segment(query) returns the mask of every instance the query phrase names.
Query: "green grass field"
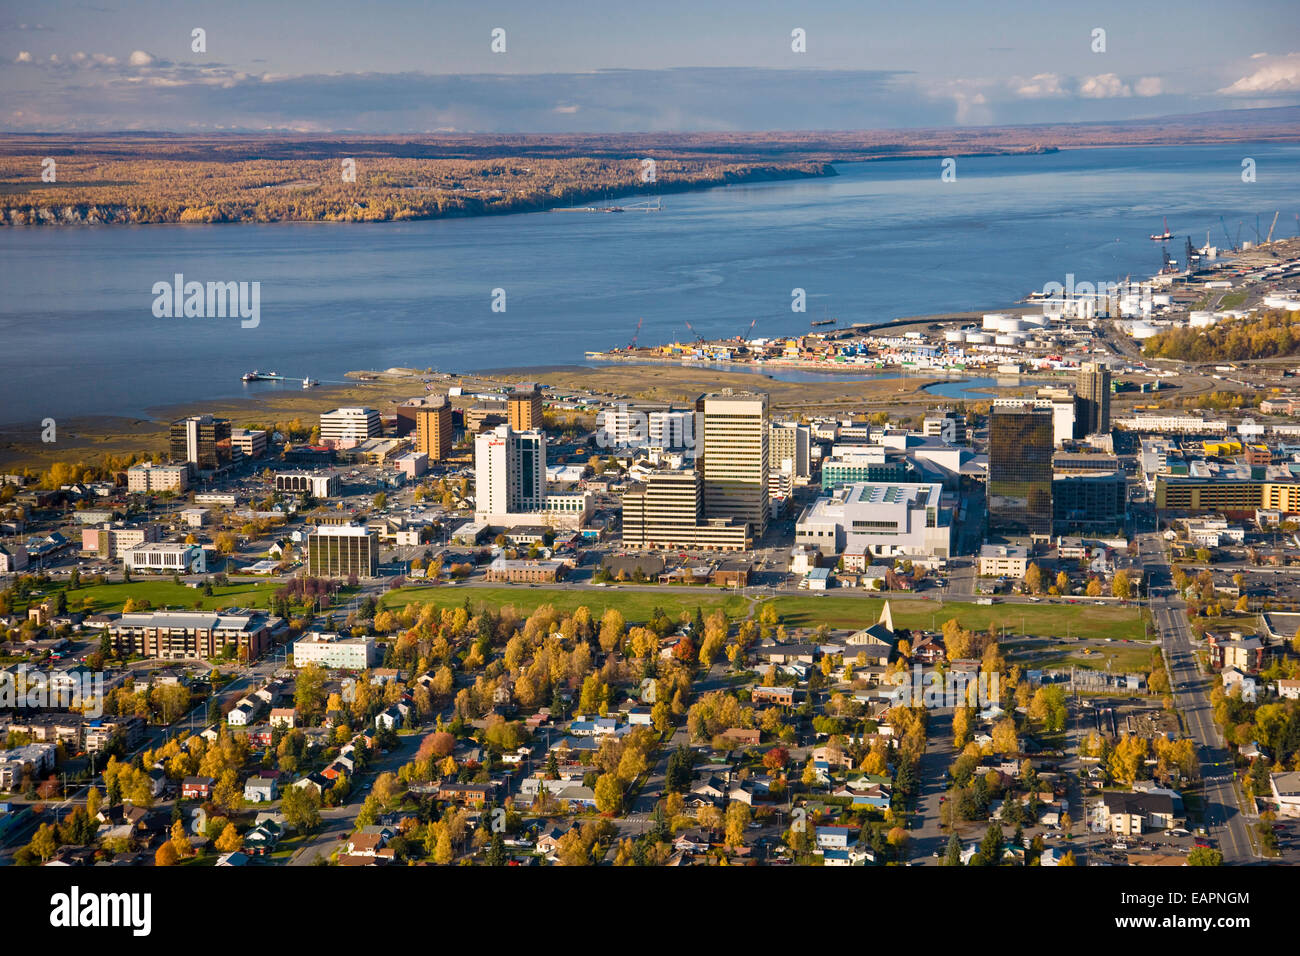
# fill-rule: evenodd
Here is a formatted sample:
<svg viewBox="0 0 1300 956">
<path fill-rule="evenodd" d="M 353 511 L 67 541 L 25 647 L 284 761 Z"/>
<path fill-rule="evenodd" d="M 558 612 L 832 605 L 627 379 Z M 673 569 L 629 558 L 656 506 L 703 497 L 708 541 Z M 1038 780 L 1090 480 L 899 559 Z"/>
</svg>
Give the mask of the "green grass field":
<svg viewBox="0 0 1300 956">
<path fill-rule="evenodd" d="M 980 605 L 972 603 L 946 602 L 941 606 L 935 601 L 896 599 L 891 602 L 891 611 L 896 626 L 917 629 L 939 629 L 949 618 L 956 618 L 967 630 L 984 631 L 992 621 L 1012 633 L 1054 636 L 1083 636 L 1096 638 L 1141 639 L 1145 636 L 1141 612 L 1135 607 L 1098 607 L 1090 605 Z M 878 620 L 884 600 L 829 596 L 823 597 L 779 597 L 774 599 L 784 622 L 789 626 L 816 626 L 824 623 L 834 627 L 860 627 Z"/>
<path fill-rule="evenodd" d="M 1066 644 L 1027 644 L 1012 642 L 1005 646 L 1009 662 L 1019 663 L 1027 667 L 1064 670 L 1073 667 L 1091 670 L 1109 670 L 1114 673 L 1147 672 L 1151 667 L 1153 647 L 1146 643 Z"/>
<path fill-rule="evenodd" d="M 192 609 L 197 601 L 204 610 L 226 607 L 267 608 L 274 592 L 279 585 L 267 581 L 236 582 L 224 587 L 214 587 L 212 597 L 205 596 L 202 590 L 189 588 L 167 580 L 136 580 L 129 583 L 113 583 L 67 591 L 69 609 L 79 610 L 88 596 L 92 600 L 95 613 L 120 611 L 128 598 L 149 601 L 153 608 L 167 606 Z M 47 597 L 57 589 L 46 591 Z"/>
<path fill-rule="evenodd" d="M 525 615 L 543 604 L 552 603 L 559 611 L 570 611 L 585 604 L 597 618 L 609 607 L 617 608 L 629 622 L 644 622 L 657 606 L 673 617 L 699 606 L 706 614 L 719 606 L 733 619 L 747 615 L 752 601 L 728 593 L 702 588 L 697 592 L 640 590 L 567 590 L 518 586 L 461 588 L 405 588 L 391 591 L 381 600 L 381 607 L 402 607 L 411 602 L 432 603 L 439 607 L 463 605 L 468 595 L 472 607 L 481 604 L 497 607 L 509 604 Z M 935 601 L 896 599 L 890 604 L 896 626 L 930 630 L 955 616 L 969 630 L 986 630 L 992 621 L 1015 633 L 1057 636 L 1069 635 L 1121 639 L 1143 639 L 1145 630 L 1139 609 L 1085 605 L 979 605 L 971 603 L 945 603 L 942 607 Z M 763 600 L 775 602 L 782 621 L 789 627 L 814 627 L 824 624 L 837 628 L 856 628 L 873 624 L 880 615 L 884 599 L 828 596 L 783 596 Z"/>
</svg>

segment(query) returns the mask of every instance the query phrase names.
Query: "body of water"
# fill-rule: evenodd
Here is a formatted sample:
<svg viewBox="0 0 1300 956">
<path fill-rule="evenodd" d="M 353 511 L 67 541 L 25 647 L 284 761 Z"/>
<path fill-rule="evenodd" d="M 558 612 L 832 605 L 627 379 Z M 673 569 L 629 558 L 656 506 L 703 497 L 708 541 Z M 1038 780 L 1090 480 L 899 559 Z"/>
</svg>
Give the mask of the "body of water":
<svg viewBox="0 0 1300 956">
<path fill-rule="evenodd" d="M 1280 209 L 1279 235 L 1293 231 L 1300 146 L 1235 146 L 1101 149 L 1032 156 L 959 159 L 956 182 L 941 183 L 939 159 L 839 165 L 839 177 L 726 187 L 666 197 L 662 213 L 548 213 L 408 223 L 24 228 L 0 230 L 0 423 L 89 414 L 138 414 L 154 406 L 259 392 L 238 379 L 253 367 L 335 383 L 349 370 L 403 366 L 454 371 L 581 363 L 585 351 L 628 344 L 641 320 L 640 343 L 692 338 L 684 323 L 706 337 L 779 335 L 807 331 L 811 320 L 876 323 L 911 315 L 999 307 L 1070 273 L 1085 281 L 1148 277 L 1160 266 L 1159 246 L 1147 239 L 1167 215 L 1179 260 L 1184 236 L 1225 245 L 1220 216 L 1252 239 L 1254 222 Z M 260 282 L 260 324 L 242 329 L 238 318 L 155 318 L 153 286 L 180 273 L 187 281 Z M 1257 160 L 1258 182 L 1239 180 L 1243 156 Z M 806 290 L 807 312 L 791 312 L 792 289 Z"/>
</svg>

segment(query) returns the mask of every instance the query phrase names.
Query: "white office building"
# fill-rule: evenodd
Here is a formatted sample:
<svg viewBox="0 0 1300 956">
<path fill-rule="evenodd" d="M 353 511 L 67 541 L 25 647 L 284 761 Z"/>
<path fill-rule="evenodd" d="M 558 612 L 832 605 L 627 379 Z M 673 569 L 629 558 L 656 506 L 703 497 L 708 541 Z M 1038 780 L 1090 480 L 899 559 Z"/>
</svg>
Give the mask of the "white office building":
<svg viewBox="0 0 1300 956">
<path fill-rule="evenodd" d="M 320 422 L 320 437 L 322 444 L 339 449 L 351 448 L 381 434 L 382 429 L 379 412 L 373 409 L 362 407 L 337 408 L 321 415 Z"/>
<path fill-rule="evenodd" d="M 816 550 L 823 554 L 870 555 L 874 557 L 947 558 L 952 550 L 952 530 L 950 511 L 941 506 L 942 485 L 938 483 L 884 483 L 856 482 L 839 486 L 807 507 L 796 523 L 796 545 Z"/>
<path fill-rule="evenodd" d="M 126 567 L 133 572 L 176 574 L 205 573 L 207 569 L 204 549 L 195 544 L 153 542 L 139 545 L 123 552 L 123 560 Z"/>
</svg>

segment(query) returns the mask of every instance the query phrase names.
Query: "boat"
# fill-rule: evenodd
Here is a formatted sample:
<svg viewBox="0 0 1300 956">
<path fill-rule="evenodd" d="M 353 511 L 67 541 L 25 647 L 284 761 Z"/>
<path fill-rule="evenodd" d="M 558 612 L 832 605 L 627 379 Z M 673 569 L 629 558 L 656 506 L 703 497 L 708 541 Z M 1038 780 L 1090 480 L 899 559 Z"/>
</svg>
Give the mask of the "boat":
<svg viewBox="0 0 1300 956">
<path fill-rule="evenodd" d="M 815 320 L 810 322 L 810 327 L 816 327 L 830 325 L 834 325 L 837 320 L 832 318 L 833 319 Z"/>
<path fill-rule="evenodd" d="M 264 373 L 258 370 L 244 373 L 241 377 L 242 382 L 267 381 L 274 381 L 283 378 L 278 372 L 273 371 Z"/>
<path fill-rule="evenodd" d="M 310 389 L 319 386 L 319 382 L 308 377 L 303 379 L 302 386 L 303 389 Z"/>
<path fill-rule="evenodd" d="M 1163 220 L 1164 230 L 1162 235 L 1151 235 L 1149 238 L 1153 241 L 1168 241 L 1172 238 L 1172 234 L 1169 230 L 1167 224 L 1167 216 Z"/>
</svg>

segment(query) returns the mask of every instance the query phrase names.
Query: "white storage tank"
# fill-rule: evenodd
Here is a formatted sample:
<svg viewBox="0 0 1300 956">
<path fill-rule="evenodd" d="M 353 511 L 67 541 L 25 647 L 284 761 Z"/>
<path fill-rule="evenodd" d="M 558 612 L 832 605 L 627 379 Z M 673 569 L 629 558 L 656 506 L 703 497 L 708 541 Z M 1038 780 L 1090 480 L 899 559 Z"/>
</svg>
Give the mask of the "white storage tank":
<svg viewBox="0 0 1300 956">
<path fill-rule="evenodd" d="M 1155 294 L 1150 297 L 1151 304 L 1156 307 L 1168 307 L 1172 305 L 1172 297 L 1168 294 Z"/>
<path fill-rule="evenodd" d="M 983 332 L 970 332 L 966 334 L 966 343 L 971 344 L 990 344 L 994 338 L 988 334 Z"/>
<path fill-rule="evenodd" d="M 944 337 L 945 341 L 951 343 L 959 343 L 964 342 L 966 333 L 961 330 L 949 330 L 945 332 Z"/>
<path fill-rule="evenodd" d="M 1130 328 L 1130 332 L 1135 339 L 1143 340 L 1151 337 L 1157 334 L 1159 330 L 1154 326 L 1145 322 L 1136 322 Z"/>
<path fill-rule="evenodd" d="M 1215 316 L 1211 313 L 1207 311 L 1197 310 L 1189 313 L 1188 322 L 1190 328 L 1206 328 L 1215 325 Z"/>
</svg>

